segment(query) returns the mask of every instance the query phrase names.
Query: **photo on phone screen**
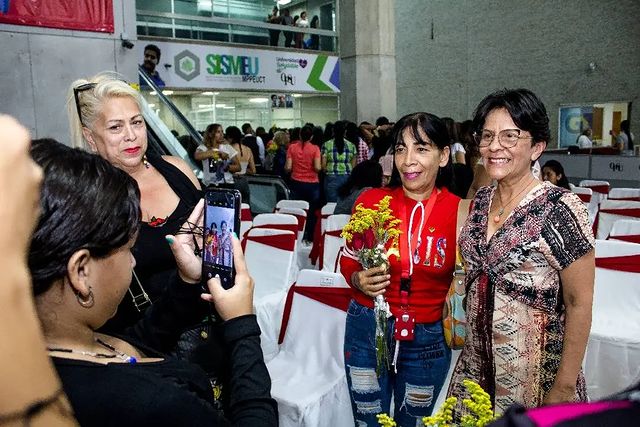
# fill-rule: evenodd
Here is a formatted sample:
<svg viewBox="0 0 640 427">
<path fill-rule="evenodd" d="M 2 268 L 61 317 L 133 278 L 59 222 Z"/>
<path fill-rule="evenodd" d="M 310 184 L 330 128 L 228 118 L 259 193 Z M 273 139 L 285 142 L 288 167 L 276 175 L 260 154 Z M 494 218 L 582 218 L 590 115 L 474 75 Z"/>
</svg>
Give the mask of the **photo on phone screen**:
<svg viewBox="0 0 640 427">
<path fill-rule="evenodd" d="M 216 275 L 220 276 L 221 285 L 226 289 L 230 288 L 233 284 L 234 275 L 232 241 L 232 233 L 238 233 L 239 229 L 240 195 L 237 190 L 214 189 L 206 191 L 205 196 L 206 205 L 204 219 L 203 279 L 208 280 Z"/>
</svg>

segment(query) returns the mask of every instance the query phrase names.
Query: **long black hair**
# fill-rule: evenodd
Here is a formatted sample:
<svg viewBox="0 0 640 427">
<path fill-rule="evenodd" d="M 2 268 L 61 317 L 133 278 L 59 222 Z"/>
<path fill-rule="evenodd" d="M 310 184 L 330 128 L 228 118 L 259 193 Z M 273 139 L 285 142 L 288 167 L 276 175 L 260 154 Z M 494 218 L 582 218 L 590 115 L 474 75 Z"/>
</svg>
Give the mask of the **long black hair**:
<svg viewBox="0 0 640 427">
<path fill-rule="evenodd" d="M 345 145 L 344 139 L 346 127 L 344 121 L 336 121 L 333 126 L 333 136 L 334 146 L 338 153 L 342 154 L 344 153 Z"/>
<path fill-rule="evenodd" d="M 53 282 L 66 276 L 68 259 L 79 249 L 88 249 L 92 257 L 103 258 L 127 244 L 137 233 L 141 219 L 140 194 L 136 181 L 125 172 L 113 166 L 97 155 L 50 141 L 33 141 L 30 156 L 44 169 L 44 180 L 42 186 L 40 201 L 42 213 L 32 239 L 28 259 L 29 266 L 33 280 L 34 295 L 38 295 L 47 291 Z"/>
<path fill-rule="evenodd" d="M 362 189 L 368 187 L 376 188 L 381 187 L 382 183 L 383 172 L 382 167 L 379 162 L 369 160 L 365 160 L 354 167 L 346 182 L 338 189 L 338 195 L 341 199 L 347 197 L 352 191 Z"/>
<path fill-rule="evenodd" d="M 449 146 L 449 135 L 446 127 L 443 121 L 433 114 L 422 112 L 417 112 L 403 116 L 394 126 L 392 132 L 392 144 L 394 155 L 394 160 L 393 169 L 389 184 L 389 187 L 397 187 L 402 185 L 399 172 L 395 164 L 395 147 L 399 144 L 404 144 L 403 137 L 405 130 L 409 130 L 417 142 L 417 144 L 432 145 L 441 150 Z M 446 187 L 453 191 L 453 172 L 451 156 L 449 156 L 447 163 L 444 167 L 439 168 L 436 178 L 435 186 L 438 188 Z M 425 140 L 424 136 L 429 137 Z"/>
<path fill-rule="evenodd" d="M 570 190 L 569 182 L 564 170 L 562 164 L 556 160 L 551 159 L 547 161 L 542 167 L 543 172 L 544 168 L 548 168 L 552 170 L 556 175 L 556 176 L 561 175 L 561 178 L 558 179 L 557 186 Z"/>
</svg>

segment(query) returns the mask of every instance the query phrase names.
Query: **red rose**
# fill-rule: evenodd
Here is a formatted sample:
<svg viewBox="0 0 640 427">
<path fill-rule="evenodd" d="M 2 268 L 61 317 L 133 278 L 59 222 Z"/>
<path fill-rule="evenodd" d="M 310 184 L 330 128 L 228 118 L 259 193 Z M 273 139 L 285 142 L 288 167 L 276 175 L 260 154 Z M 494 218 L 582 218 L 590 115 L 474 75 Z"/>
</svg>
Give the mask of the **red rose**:
<svg viewBox="0 0 640 427">
<path fill-rule="evenodd" d="M 376 241 L 375 232 L 371 229 L 369 229 L 364 232 L 364 245 L 367 249 L 371 249 L 375 247 L 377 242 Z"/>
<path fill-rule="evenodd" d="M 364 241 L 363 236 L 361 233 L 353 233 L 353 235 L 351 243 L 354 250 L 358 251 L 364 248 Z"/>
</svg>

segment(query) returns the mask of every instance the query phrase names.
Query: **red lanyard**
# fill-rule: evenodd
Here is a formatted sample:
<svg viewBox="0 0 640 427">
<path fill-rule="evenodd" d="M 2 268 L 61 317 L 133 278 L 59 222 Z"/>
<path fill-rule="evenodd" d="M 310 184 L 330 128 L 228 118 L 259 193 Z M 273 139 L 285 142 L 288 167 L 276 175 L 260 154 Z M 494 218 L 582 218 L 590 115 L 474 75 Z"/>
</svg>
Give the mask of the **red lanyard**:
<svg viewBox="0 0 640 427">
<path fill-rule="evenodd" d="M 408 236 L 411 231 L 407 220 L 406 205 L 404 201 L 404 194 L 400 193 L 401 198 L 399 217 L 401 221 L 402 232 L 400 235 L 400 243 L 399 248 L 401 267 L 402 270 L 400 291 L 401 295 L 401 303 L 405 305 L 408 303 L 408 294 L 410 291 L 410 257 L 414 256 L 409 251 L 409 240 Z M 425 206 L 423 225 L 426 225 L 434 207 L 437 197 L 438 189 L 434 187 L 428 200 Z M 411 242 L 417 242 L 419 237 L 420 223 L 411 234 Z"/>
</svg>

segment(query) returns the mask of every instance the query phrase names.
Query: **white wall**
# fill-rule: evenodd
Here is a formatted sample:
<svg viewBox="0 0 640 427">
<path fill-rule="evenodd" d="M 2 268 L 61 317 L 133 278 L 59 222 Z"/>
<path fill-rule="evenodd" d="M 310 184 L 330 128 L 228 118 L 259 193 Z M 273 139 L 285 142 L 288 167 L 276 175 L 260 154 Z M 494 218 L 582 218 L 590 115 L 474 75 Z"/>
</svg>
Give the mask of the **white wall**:
<svg viewBox="0 0 640 427">
<path fill-rule="evenodd" d="M 130 50 L 121 47 L 120 35 L 124 32 L 136 44 L 135 7 L 134 2 L 129 0 L 113 0 L 114 14 L 114 34 L 109 34 L 13 25 L 0 24 L 0 43 L 3 53 L 3 59 L 0 63 L 0 112 L 13 115 L 30 129 L 34 138 L 51 137 L 68 144 L 69 136 L 65 104 L 66 91 L 73 80 L 93 75 L 101 71 L 114 70 L 122 74 L 126 79 L 137 81 L 137 64 L 142 59 L 136 57 L 136 49 Z"/>
</svg>

